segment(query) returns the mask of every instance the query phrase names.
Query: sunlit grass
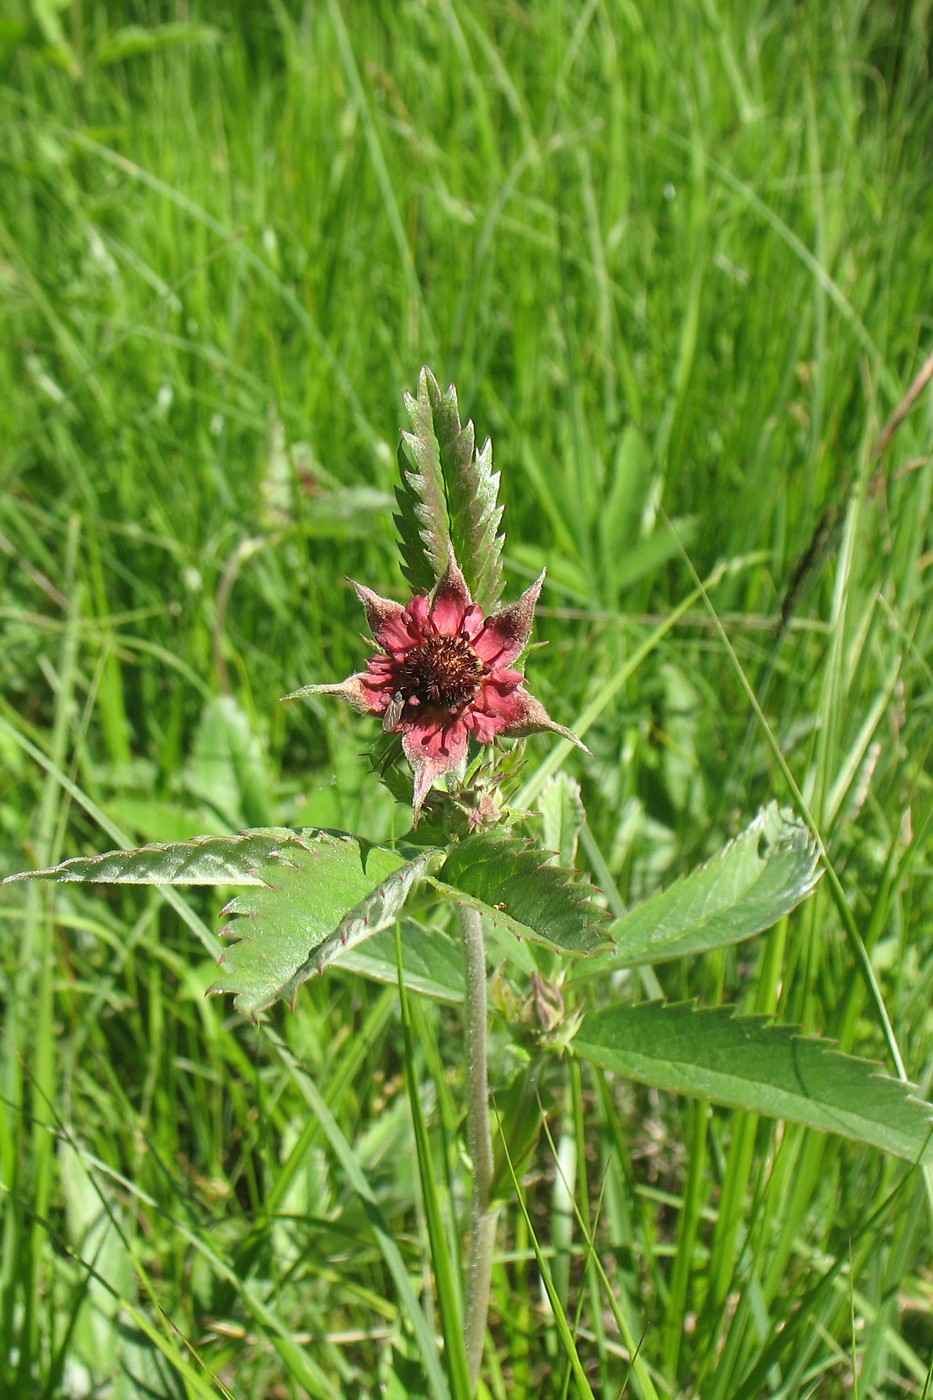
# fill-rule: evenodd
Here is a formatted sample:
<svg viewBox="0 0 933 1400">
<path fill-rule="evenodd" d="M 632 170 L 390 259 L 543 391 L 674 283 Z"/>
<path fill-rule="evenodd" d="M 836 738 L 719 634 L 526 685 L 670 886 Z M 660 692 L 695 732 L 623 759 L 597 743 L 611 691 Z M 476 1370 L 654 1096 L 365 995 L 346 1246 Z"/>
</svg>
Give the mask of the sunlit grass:
<svg viewBox="0 0 933 1400">
<path fill-rule="evenodd" d="M 875 975 L 906 1073 L 930 1095 L 930 414 L 923 399 L 879 459 L 877 436 L 930 348 L 929 94 L 919 12 L 873 7 L 588 4 L 339 6 L 206 9 L 130 53 L 135 7 L 66 6 L 58 56 L 30 11 L 1 58 L 0 261 L 0 850 L 4 871 L 118 844 L 275 821 L 355 829 L 379 840 L 404 832 L 407 818 L 368 778 L 358 717 L 276 704 L 303 682 L 342 678 L 360 663 L 358 610 L 344 574 L 396 594 L 391 491 L 403 393 L 427 361 L 495 445 L 507 509 L 510 598 L 547 564 L 533 689 L 562 724 L 592 712 L 591 760 L 573 758 L 588 821 L 577 857 L 613 898 L 632 903 L 718 847 L 767 799 L 794 800 L 776 748 L 814 816 Z M 12 890 L 0 900 L 4 1016 L 0 1390 L 5 1395 L 437 1395 L 446 1382 L 416 1144 L 430 1153 L 454 1276 L 467 1209 L 457 1013 L 410 996 L 404 1026 L 397 993 L 332 970 L 265 1034 L 210 998 L 218 898 L 191 898 L 186 920 L 152 894 Z M 494 1396 L 602 1395 L 738 1397 L 924 1393 L 932 1350 L 927 1197 L 904 1167 L 816 1134 L 656 1095 L 556 1061 L 542 1092 L 549 1122 L 502 1217 L 485 1382 Z M 658 971 L 665 993 L 776 1013 L 895 1066 L 851 936 L 825 883 L 797 916 L 757 942 Z M 781 639 L 770 628 L 827 507 L 837 521 Z M 493 1023 L 493 1081 L 502 1091 L 520 1063 L 510 1026 Z M 695 588 L 685 549 L 735 650 L 730 658 L 700 597 L 666 626 Z M 529 745 L 528 792 L 549 752 L 540 738 Z M 425 1125 L 413 1124 L 405 1082 L 419 1085 Z"/>
</svg>

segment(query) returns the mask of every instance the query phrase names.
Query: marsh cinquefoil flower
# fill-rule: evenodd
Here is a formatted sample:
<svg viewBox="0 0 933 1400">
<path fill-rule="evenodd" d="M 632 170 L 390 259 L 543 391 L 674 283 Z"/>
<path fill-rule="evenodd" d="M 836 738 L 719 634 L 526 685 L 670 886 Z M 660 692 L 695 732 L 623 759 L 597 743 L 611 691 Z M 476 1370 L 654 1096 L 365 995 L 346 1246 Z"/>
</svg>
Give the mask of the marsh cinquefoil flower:
<svg viewBox="0 0 933 1400">
<path fill-rule="evenodd" d="M 524 689 L 524 675 L 511 667 L 526 647 L 544 574 L 513 604 L 487 617 L 473 600 L 459 567 L 452 561 L 432 594 L 417 595 L 405 606 L 383 598 L 359 583 L 353 585 L 365 609 L 377 651 L 364 670 L 338 684 L 307 685 L 284 699 L 314 694 L 337 694 L 360 711 L 382 716 L 385 732 L 401 734 L 403 751 L 414 771 L 413 807 L 415 818 L 436 779 L 464 764 L 471 735 L 480 744 L 491 744 L 498 736 L 521 737 L 538 731 L 552 731 L 585 748 L 572 732 L 553 721 L 541 703 Z"/>
</svg>

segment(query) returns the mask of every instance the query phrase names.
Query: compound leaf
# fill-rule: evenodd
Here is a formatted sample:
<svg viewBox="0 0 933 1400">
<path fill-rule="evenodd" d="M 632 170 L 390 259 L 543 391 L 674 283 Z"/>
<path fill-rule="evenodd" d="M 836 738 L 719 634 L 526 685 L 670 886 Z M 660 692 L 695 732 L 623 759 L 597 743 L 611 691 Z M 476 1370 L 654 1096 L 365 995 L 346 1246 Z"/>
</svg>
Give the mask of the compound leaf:
<svg viewBox="0 0 933 1400">
<path fill-rule="evenodd" d="M 369 939 L 394 927 L 411 891 L 424 877 L 430 866 L 441 859 L 442 852 L 429 850 L 396 869 L 345 914 L 336 927 L 310 954 L 308 958 L 295 970 L 288 982 L 277 995 L 293 1004 L 300 984 L 316 973 L 323 974 L 325 968 Z M 243 896 L 236 904 L 243 902 L 254 905 L 264 897 L 260 894 Z M 239 933 L 239 927 L 228 930 L 235 936 Z M 237 913 L 250 912 L 236 908 Z"/>
<path fill-rule="evenodd" d="M 210 991 L 234 993 L 238 1010 L 252 1017 L 279 998 L 293 1001 L 298 988 L 306 978 L 336 961 L 345 951 L 359 961 L 359 945 L 394 925 L 410 892 L 444 853 L 431 849 L 408 861 L 403 855 L 344 834 L 313 829 L 262 828 L 232 836 L 210 837 L 68 860 L 53 868 L 13 875 L 8 880 L 47 878 L 70 882 L 164 885 L 232 885 L 249 887 L 226 905 L 223 914 L 234 918 L 225 931 L 235 940 L 222 959 L 220 976 Z M 432 957 L 431 948 L 416 940 L 413 985 L 454 1001 L 462 992 L 445 956 Z M 385 949 L 362 961 L 361 970 L 377 977 L 388 966 L 396 977 L 395 956 Z"/>
<path fill-rule="evenodd" d="M 234 897 L 222 912 L 233 919 L 224 932 L 234 941 L 222 960 L 221 975 L 209 991 L 234 993 L 236 1009 L 252 1017 L 279 999 L 293 1003 L 300 983 L 336 960 L 344 947 L 352 947 L 394 923 L 409 893 L 424 873 L 435 853 L 427 852 L 410 862 L 395 852 L 343 835 L 315 831 L 276 853 L 263 870 L 263 884 Z"/>
</svg>

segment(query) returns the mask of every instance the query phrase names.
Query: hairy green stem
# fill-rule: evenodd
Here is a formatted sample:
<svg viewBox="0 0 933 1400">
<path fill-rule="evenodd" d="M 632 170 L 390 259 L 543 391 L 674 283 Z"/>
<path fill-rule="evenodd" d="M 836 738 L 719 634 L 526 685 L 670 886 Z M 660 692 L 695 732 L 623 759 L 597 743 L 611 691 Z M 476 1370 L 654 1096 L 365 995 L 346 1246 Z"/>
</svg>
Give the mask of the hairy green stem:
<svg viewBox="0 0 933 1400">
<path fill-rule="evenodd" d="M 487 1321 L 498 1210 L 490 1208 L 494 1161 L 489 1114 L 487 1063 L 487 978 L 481 917 L 477 911 L 461 906 L 458 912 L 463 941 L 465 974 L 465 1037 L 467 1056 L 467 1137 L 473 1168 L 470 1253 L 468 1267 L 465 1340 L 471 1387 L 475 1391 L 480 1371 Z"/>
</svg>

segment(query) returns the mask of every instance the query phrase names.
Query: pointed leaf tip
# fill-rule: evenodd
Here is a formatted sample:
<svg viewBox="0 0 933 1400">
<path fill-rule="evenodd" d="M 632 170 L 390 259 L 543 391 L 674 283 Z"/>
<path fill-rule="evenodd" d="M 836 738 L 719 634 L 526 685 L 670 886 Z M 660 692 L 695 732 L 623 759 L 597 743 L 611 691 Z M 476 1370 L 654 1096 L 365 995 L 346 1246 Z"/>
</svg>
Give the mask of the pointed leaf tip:
<svg viewBox="0 0 933 1400">
<path fill-rule="evenodd" d="M 255 885 L 263 882 L 256 872 L 274 858 L 277 848 L 291 842 L 299 850 L 303 839 L 302 833 L 287 828 L 254 828 L 234 836 L 206 836 L 187 841 L 148 845 L 130 850 L 116 850 L 96 856 L 71 858 L 52 868 L 21 873 L 7 879 L 51 879 L 64 882 L 193 886 Z"/>
<path fill-rule="evenodd" d="M 403 432 L 399 452 L 400 486 L 395 490 L 399 511 L 395 518 L 399 533 L 404 574 L 416 591 L 428 591 L 445 570 L 452 555 L 459 561 L 473 598 L 487 613 L 495 607 L 502 590 L 501 553 L 504 537 L 497 533 L 503 511 L 497 500 L 500 476 L 492 470 L 492 449 L 488 440 L 477 454 L 472 421 L 461 425 L 456 387 L 451 385 L 443 392 L 429 368 L 422 367 L 416 395 L 406 394 L 405 401 L 411 422 L 411 432 Z"/>
<path fill-rule="evenodd" d="M 774 925 L 812 892 L 821 877 L 817 847 L 805 825 L 790 811 L 773 803 L 762 809 L 748 827 L 706 863 L 615 921 L 612 928 L 617 952 L 601 966 L 601 971 L 669 960 L 742 941 Z"/>
<path fill-rule="evenodd" d="M 841 1052 L 835 1042 L 804 1036 L 797 1027 L 776 1025 L 767 1015 L 742 1015 L 733 1006 L 699 1010 L 694 1003 L 647 1002 L 635 1006 L 611 1007 L 584 1015 L 572 1042 L 574 1053 L 607 1069 L 658 1088 L 709 1098 L 716 1102 L 791 1121 L 874 1146 L 912 1163 L 933 1163 L 933 1107 L 919 1098 L 914 1087 L 889 1077 L 879 1065 Z"/>
</svg>

